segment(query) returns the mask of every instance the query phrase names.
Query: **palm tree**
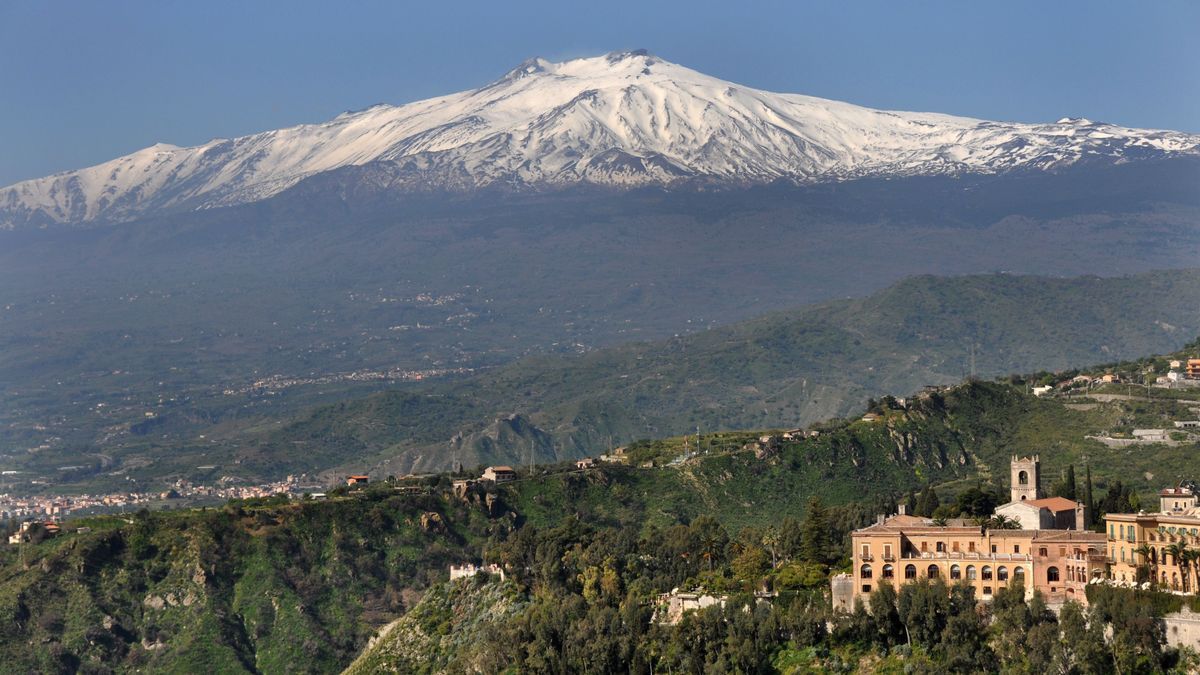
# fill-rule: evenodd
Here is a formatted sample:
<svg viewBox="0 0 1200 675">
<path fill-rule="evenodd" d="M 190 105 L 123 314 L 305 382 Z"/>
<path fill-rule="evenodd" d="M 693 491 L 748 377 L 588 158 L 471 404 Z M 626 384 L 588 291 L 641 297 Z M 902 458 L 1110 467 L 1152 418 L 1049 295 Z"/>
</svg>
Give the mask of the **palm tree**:
<svg viewBox="0 0 1200 675">
<path fill-rule="evenodd" d="M 990 525 L 991 529 L 1005 529 L 1012 530 L 1021 528 L 1020 522 L 1014 519 L 1008 517 L 1002 514 L 995 514 L 990 520 Z"/>
<path fill-rule="evenodd" d="M 1153 548 L 1147 544 L 1143 544 L 1134 549 L 1134 553 L 1142 556 L 1142 564 L 1138 567 L 1146 571 L 1149 575 L 1152 585 L 1157 585 L 1157 570 L 1156 572 L 1157 560 Z"/>
<path fill-rule="evenodd" d="M 948 527 L 948 522 L 947 518 L 943 517 L 932 518 L 931 524 L 936 527 Z"/>
<path fill-rule="evenodd" d="M 1174 565 L 1178 567 L 1184 590 L 1187 588 L 1187 569 L 1190 565 L 1190 555 L 1189 551 L 1185 545 L 1179 542 L 1174 542 L 1165 548 L 1164 554 L 1169 554 Z"/>
<path fill-rule="evenodd" d="M 1181 564 L 1182 562 L 1181 573 L 1185 592 L 1190 592 L 1190 587 L 1189 581 L 1192 566 L 1197 564 L 1200 559 L 1200 550 L 1185 548 L 1181 555 Z"/>
<path fill-rule="evenodd" d="M 761 540 L 764 547 L 768 549 L 771 554 L 772 560 L 772 569 L 778 568 L 777 551 L 780 541 L 779 531 L 772 527 L 768 527 L 764 532 Z"/>
</svg>

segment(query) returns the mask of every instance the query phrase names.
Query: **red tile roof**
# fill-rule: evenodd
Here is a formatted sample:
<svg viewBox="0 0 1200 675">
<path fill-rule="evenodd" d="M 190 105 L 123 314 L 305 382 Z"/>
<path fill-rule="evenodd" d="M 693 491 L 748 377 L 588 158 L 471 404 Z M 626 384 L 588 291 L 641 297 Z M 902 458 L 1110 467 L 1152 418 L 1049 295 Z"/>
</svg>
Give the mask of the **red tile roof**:
<svg viewBox="0 0 1200 675">
<path fill-rule="evenodd" d="M 1040 508 L 1045 508 L 1053 512 L 1070 511 L 1074 511 L 1076 505 L 1075 501 L 1062 497 L 1051 497 L 1028 501 L 1027 503 Z"/>
</svg>

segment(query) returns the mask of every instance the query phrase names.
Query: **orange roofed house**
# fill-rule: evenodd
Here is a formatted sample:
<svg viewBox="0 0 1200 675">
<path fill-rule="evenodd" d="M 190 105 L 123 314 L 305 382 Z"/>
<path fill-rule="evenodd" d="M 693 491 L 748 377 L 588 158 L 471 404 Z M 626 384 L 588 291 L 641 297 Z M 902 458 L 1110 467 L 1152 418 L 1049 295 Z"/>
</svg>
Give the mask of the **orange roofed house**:
<svg viewBox="0 0 1200 675">
<path fill-rule="evenodd" d="M 1186 367 L 1185 374 L 1188 379 L 1200 379 L 1200 358 L 1189 358 L 1186 363 Z"/>
</svg>

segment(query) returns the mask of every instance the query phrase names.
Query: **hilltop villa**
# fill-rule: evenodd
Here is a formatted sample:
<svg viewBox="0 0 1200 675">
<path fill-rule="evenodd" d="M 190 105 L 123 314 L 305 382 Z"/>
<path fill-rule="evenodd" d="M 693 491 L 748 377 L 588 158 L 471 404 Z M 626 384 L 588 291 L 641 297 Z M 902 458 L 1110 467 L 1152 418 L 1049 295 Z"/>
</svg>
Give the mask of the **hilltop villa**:
<svg viewBox="0 0 1200 675">
<path fill-rule="evenodd" d="M 1039 589 L 1051 604 L 1073 599 L 1086 604 L 1084 589 L 1089 580 L 1105 577 L 1105 535 L 1082 530 L 1087 516 L 1081 505 L 1062 498 L 1043 499 L 1040 490 L 1040 464 L 1036 456 L 1012 459 L 1011 501 L 995 510 L 1021 523 L 1021 529 L 990 529 L 958 518 L 940 526 L 930 519 L 899 513 L 852 533 L 854 557 L 853 583 L 834 586 L 853 593 L 852 598 L 834 598 L 835 606 L 852 606 L 855 599 L 869 600 L 871 592 L 881 584 L 901 585 L 920 578 L 942 578 L 951 583 L 966 582 L 975 587 L 976 597 L 988 602 L 999 588 L 1011 581 L 1022 580 L 1028 595 Z"/>
<path fill-rule="evenodd" d="M 1180 592 L 1195 592 L 1200 561 L 1200 507 L 1194 485 L 1182 484 L 1177 487 L 1164 489 L 1159 493 L 1160 509 L 1158 513 L 1110 514 L 1105 516 L 1108 556 L 1111 567 L 1111 578 L 1115 581 L 1129 583 L 1145 583 L 1153 581 L 1162 589 Z"/>
</svg>

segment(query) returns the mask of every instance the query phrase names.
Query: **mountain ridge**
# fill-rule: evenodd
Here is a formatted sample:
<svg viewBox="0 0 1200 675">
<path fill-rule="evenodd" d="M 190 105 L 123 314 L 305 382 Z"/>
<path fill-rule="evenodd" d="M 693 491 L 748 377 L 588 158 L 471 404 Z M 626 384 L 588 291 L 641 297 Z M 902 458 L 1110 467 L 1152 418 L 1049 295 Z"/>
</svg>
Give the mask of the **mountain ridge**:
<svg viewBox="0 0 1200 675">
<path fill-rule="evenodd" d="M 1197 295 L 1200 269 L 1108 279 L 1093 277 L 1063 279 L 994 275 L 941 278 L 928 275 L 908 279 L 865 298 L 822 303 L 667 340 L 622 345 L 577 356 L 533 356 L 459 381 L 377 394 L 314 409 L 246 446 L 238 461 L 247 464 L 294 461 L 287 456 L 297 441 L 322 449 L 305 457 L 305 461 L 343 462 L 341 469 L 395 474 L 443 469 L 453 463 L 521 463 L 531 450 L 541 462 L 598 453 L 633 439 L 705 431 L 802 426 L 857 410 L 868 397 L 905 396 L 925 384 L 947 385 L 969 376 L 973 360 L 982 376 L 1042 369 L 1059 370 L 1146 352 L 1142 345 L 1156 344 L 1155 351 L 1177 348 L 1200 331 L 1200 323 L 1182 314 Z M 320 470 L 313 462 L 293 469 Z"/>
<path fill-rule="evenodd" d="M 127 220 L 149 213 L 213 208 L 261 201 L 313 176 L 349 166 L 382 165 L 392 190 L 470 190 L 494 184 L 517 187 L 592 184 L 626 187 L 710 182 L 739 184 L 804 183 L 878 177 L 1054 170 L 1086 162 L 1121 163 L 1145 158 L 1200 154 L 1200 135 L 1121 127 L 1080 118 L 1063 118 L 1052 124 L 1004 123 L 938 114 L 878 110 L 799 94 L 776 94 L 717 79 L 638 50 L 559 62 L 533 58 L 481 88 L 395 106 L 383 103 L 321 123 L 301 125 L 183 148 L 161 143 L 93 167 L 26 181 L 0 189 L 0 229 Z"/>
</svg>

